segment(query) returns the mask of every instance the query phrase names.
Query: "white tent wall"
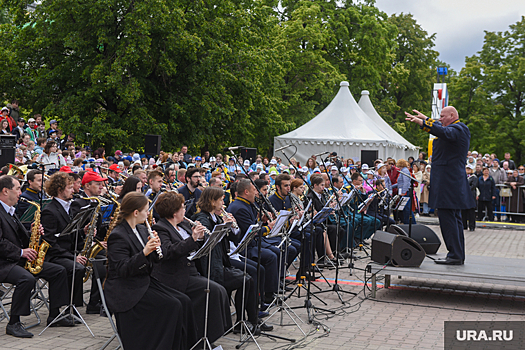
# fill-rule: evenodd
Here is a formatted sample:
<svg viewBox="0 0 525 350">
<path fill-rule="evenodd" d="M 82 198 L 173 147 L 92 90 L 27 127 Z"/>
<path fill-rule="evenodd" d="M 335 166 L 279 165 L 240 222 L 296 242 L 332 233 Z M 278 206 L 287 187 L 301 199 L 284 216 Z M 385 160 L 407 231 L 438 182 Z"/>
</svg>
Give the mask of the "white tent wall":
<svg viewBox="0 0 525 350">
<path fill-rule="evenodd" d="M 360 108 L 350 92 L 348 82 L 343 81 L 337 94 L 328 106 L 314 118 L 300 127 L 288 133 L 274 138 L 274 149 L 289 145 L 297 146 L 296 158 L 303 166 L 311 155 L 327 151 L 337 152 L 338 156 L 346 158 L 361 158 L 361 150 L 377 150 L 379 158 L 385 159 L 390 156 L 396 159 L 406 157 L 410 155 L 417 156 L 418 150 L 407 141 L 401 142 L 402 137 L 392 129 L 381 128 Z M 292 155 L 295 149 L 291 147 L 285 151 L 288 156 Z M 277 152 L 276 156 L 282 156 L 282 152 Z"/>
<path fill-rule="evenodd" d="M 344 142 L 328 141 L 322 142 L 302 140 L 290 140 L 274 139 L 274 149 L 292 144 L 297 147 L 297 152 L 294 156 L 301 164 L 301 166 L 306 164 L 307 159 L 316 154 L 327 151 L 332 152 L 337 152 L 339 157 L 357 159 L 361 159 L 361 150 L 365 150 L 378 151 L 378 157 L 384 160 L 388 157 L 392 157 L 395 159 L 404 158 L 407 153 L 404 148 L 393 147 L 392 145 L 374 144 L 350 142 Z M 294 146 L 283 150 L 289 158 L 295 151 Z M 283 159 L 285 159 L 280 151 L 275 154 Z M 417 152 L 413 152 L 412 156 L 417 156 Z"/>
</svg>

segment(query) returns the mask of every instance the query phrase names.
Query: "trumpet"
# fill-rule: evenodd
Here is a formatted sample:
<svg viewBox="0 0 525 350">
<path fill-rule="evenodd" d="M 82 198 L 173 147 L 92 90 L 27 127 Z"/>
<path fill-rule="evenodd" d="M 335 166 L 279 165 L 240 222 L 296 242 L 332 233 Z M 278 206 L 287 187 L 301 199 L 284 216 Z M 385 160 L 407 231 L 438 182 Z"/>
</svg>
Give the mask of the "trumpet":
<svg viewBox="0 0 525 350">
<path fill-rule="evenodd" d="M 198 224 L 195 222 L 186 217 L 183 218 L 187 221 L 188 221 L 188 222 L 192 227 L 196 227 Z M 211 234 L 211 232 L 204 226 L 203 225 L 204 229 L 204 231 L 209 237 Z"/>
<path fill-rule="evenodd" d="M 148 224 L 148 220 L 146 220 L 145 223 L 147 229 L 150 237 L 151 239 L 155 239 L 155 237 L 149 223 Z M 159 259 L 162 259 L 163 257 L 162 249 L 161 246 L 157 246 L 156 248 L 156 252 L 158 256 Z"/>
<path fill-rule="evenodd" d="M 228 217 L 228 213 L 226 212 L 224 208 L 221 208 L 221 216 Z M 236 222 L 237 221 L 233 221 L 232 223 L 232 227 L 235 229 L 238 229 L 239 228 Z"/>
</svg>

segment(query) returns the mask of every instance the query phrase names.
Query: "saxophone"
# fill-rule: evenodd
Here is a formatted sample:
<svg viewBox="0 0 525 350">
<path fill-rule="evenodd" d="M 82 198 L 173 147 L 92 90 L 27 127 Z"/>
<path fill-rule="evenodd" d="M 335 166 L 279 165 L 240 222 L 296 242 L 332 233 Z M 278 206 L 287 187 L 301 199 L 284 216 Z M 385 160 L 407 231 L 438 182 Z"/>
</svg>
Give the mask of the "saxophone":
<svg viewBox="0 0 525 350">
<path fill-rule="evenodd" d="M 30 201 L 22 197 L 20 199 L 29 203 L 34 206 L 35 206 L 36 210 L 34 216 L 34 222 L 32 227 L 29 248 L 35 250 L 37 253 L 37 258 L 33 261 L 27 261 L 24 268 L 33 274 L 39 274 L 42 270 L 44 261 L 46 253 L 50 246 L 50 244 L 44 240 L 39 245 L 40 237 L 39 229 L 40 225 L 40 212 L 41 210 L 39 204 L 33 201 Z"/>
<path fill-rule="evenodd" d="M 88 197 L 82 199 L 91 200 L 96 200 L 98 203 L 92 218 L 90 222 L 88 232 L 85 239 L 84 246 L 80 254 L 81 255 L 89 259 L 91 255 L 91 250 L 93 249 L 94 235 L 96 224 L 98 219 L 99 213 L 101 206 L 101 200 L 97 197 Z M 92 263 L 88 260 L 85 267 L 86 269 L 84 278 L 82 282 L 86 282 L 89 278 L 91 274 L 93 268 Z"/>
<path fill-rule="evenodd" d="M 106 235 L 103 242 L 107 242 L 110 234 L 116 225 L 118 216 L 120 209 L 120 203 L 112 197 L 111 199 L 116 205 L 113 215 L 108 227 Z M 104 248 L 100 241 L 96 240 L 96 243 L 92 247 L 89 252 L 87 257 L 88 259 L 95 258 Z M 92 270 L 86 272 L 87 277 L 85 279 L 87 280 Z M 91 266 L 91 262 L 88 262 L 90 265 Z"/>
</svg>

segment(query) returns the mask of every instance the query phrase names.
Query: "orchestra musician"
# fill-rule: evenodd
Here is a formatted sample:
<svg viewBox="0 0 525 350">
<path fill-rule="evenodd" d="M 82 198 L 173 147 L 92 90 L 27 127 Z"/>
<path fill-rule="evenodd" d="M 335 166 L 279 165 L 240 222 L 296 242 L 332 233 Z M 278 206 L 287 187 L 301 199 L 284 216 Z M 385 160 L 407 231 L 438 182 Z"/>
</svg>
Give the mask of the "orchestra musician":
<svg viewBox="0 0 525 350">
<path fill-rule="evenodd" d="M 32 261 L 37 257 L 37 252 L 29 248 L 30 236 L 16 215 L 14 207 L 17 203 L 20 195 L 20 183 L 14 176 L 2 175 L 0 180 L 0 283 L 10 283 L 16 285 L 12 298 L 10 318 L 6 328 L 6 334 L 23 338 L 33 337 L 32 333 L 28 332 L 20 321 L 20 316 L 26 316 L 30 314 L 30 300 L 33 289 L 39 277 L 49 281 L 49 295 L 50 309 L 47 321 L 48 325 L 59 313 L 59 307 L 69 304 L 69 297 L 67 281 L 67 274 L 65 268 L 59 265 L 44 261 L 42 271 L 34 275 L 24 268 L 27 260 Z M 64 318 L 51 326 L 74 327 L 74 321 L 69 318 Z M 39 232 L 43 231 L 40 226 Z"/>
<path fill-rule="evenodd" d="M 162 189 L 163 181 L 162 182 L 163 175 L 160 171 L 156 170 L 152 170 L 148 175 L 148 190 L 146 191 L 146 195 L 149 200 L 153 202 Z M 153 217 L 157 222 L 160 218 L 154 207 L 153 207 Z"/>
<path fill-rule="evenodd" d="M 85 173 L 82 179 L 82 184 L 86 197 L 73 199 L 75 200 L 71 203 L 70 212 L 72 217 L 75 217 L 82 209 L 90 207 L 90 206 L 95 207 L 98 205 L 98 201 L 86 199 L 89 197 L 100 197 L 104 189 L 104 183 L 108 178 L 103 178 L 97 173 L 91 170 Z M 100 292 L 95 278 L 92 278 L 90 298 L 86 308 L 86 314 L 98 314 L 102 312 Z M 96 223 L 96 238 L 104 248 L 96 257 L 104 257 L 107 244 L 104 240 L 107 230 L 107 224 L 104 228 L 102 225 L 103 220 L 102 215 L 99 215 Z M 99 261 L 93 263 L 93 268 L 97 268 L 97 270 L 101 280 L 104 280 L 106 274 L 106 270 L 103 262 Z"/>
<path fill-rule="evenodd" d="M 25 190 L 20 197 L 27 199 L 27 200 L 39 203 L 42 196 L 42 171 L 38 170 L 30 170 L 26 175 L 28 186 Z M 31 205 L 31 204 L 25 201 L 19 201 L 16 210 L 17 216 L 21 217 L 25 212 Z M 30 229 L 28 224 L 25 229 Z"/>
<path fill-rule="evenodd" d="M 130 192 L 125 197 L 122 202 L 116 226 L 109 237 L 107 250 L 108 264 L 108 273 L 104 288 L 106 300 L 109 308 L 115 315 L 118 331 L 125 350 L 136 350 L 153 349 L 157 350 L 172 349 L 188 349 L 196 340 L 196 330 L 192 322 L 191 301 L 185 296 L 185 301 L 175 296 L 178 292 L 164 285 L 151 275 L 152 271 L 159 260 L 156 250 L 162 244 L 156 232 L 149 234 L 147 228 L 142 224 L 147 220 L 149 204 L 147 199 L 142 193 Z"/>
<path fill-rule="evenodd" d="M 70 209 L 73 196 L 73 178 L 68 174 L 64 172 L 55 172 L 45 183 L 45 190 L 52 198 L 51 202 L 42 210 L 41 216 L 41 220 L 44 231 L 44 235 L 43 239 L 51 245 L 46 255 L 46 261 L 60 265 L 66 268 L 68 276 L 68 285 L 70 289 L 73 276 L 73 269 L 75 269 L 75 279 L 73 295 L 73 302 L 76 307 L 83 307 L 83 279 L 85 271 L 84 267 L 87 262 L 86 257 L 80 255 L 76 257 L 76 262 L 74 253 L 75 245 L 75 236 L 77 236 L 77 249 L 81 249 L 84 235 L 81 232 L 65 235 L 60 235 L 64 228 L 69 224 L 72 219 L 72 214 Z M 88 226 L 84 227 L 84 234 L 88 231 Z"/>
<path fill-rule="evenodd" d="M 230 258 L 228 254 L 230 246 L 228 236 L 226 236 L 215 246 L 211 255 L 211 270 L 210 275 L 212 279 L 224 287 L 229 294 L 236 290 L 235 299 L 237 322 L 245 318 L 245 310 L 248 317 L 247 319 L 252 325 L 251 333 L 258 333 L 257 325 L 263 323 L 258 321 L 257 308 L 257 294 L 258 296 L 256 281 L 248 274 L 244 277 L 244 264 L 241 263 L 242 269 L 233 266 Z M 192 219 L 201 223 L 211 232 L 216 225 L 226 222 L 234 222 L 234 217 L 230 214 L 223 219 L 222 215 L 224 192 L 221 188 L 213 187 L 205 188 L 201 195 L 198 204 L 200 212 L 194 215 Z M 208 270 L 208 257 L 200 259 L 202 274 L 207 276 Z M 262 330 L 270 330 L 274 328 L 264 325 Z M 230 230 L 229 235 L 233 236 L 234 232 Z M 234 332 L 241 331 L 239 326 Z M 243 304 L 243 297 L 245 301 Z"/>
<path fill-rule="evenodd" d="M 257 216 L 258 216 L 257 209 L 254 204 L 256 195 L 258 194 L 256 189 L 250 181 L 245 179 L 236 182 L 235 200 L 228 206 L 227 211 L 233 215 L 238 225 L 240 231 L 238 240 L 243 237 L 250 226 L 258 223 Z M 278 264 L 279 250 L 268 243 L 261 241 L 260 264 L 265 268 L 265 295 L 264 302 L 272 302 L 274 294 L 278 292 L 279 283 Z M 257 243 L 258 239 L 254 239 L 249 245 L 247 251 L 247 258 L 257 261 L 259 259 Z M 273 226 L 274 222 L 270 222 L 269 225 L 261 228 L 263 236 L 268 234 Z M 277 254 L 273 251 L 270 249 L 277 249 Z M 236 244 L 240 243 L 237 240 Z"/>
<path fill-rule="evenodd" d="M 327 200 L 324 195 L 325 185 L 325 180 L 321 174 L 311 174 L 310 180 L 313 191 L 311 191 L 307 194 L 307 198 L 312 201 L 312 205 L 314 208 L 315 213 L 320 212 L 326 204 Z M 338 247 L 336 247 L 337 230 L 337 226 L 326 221 L 322 224 L 318 225 L 319 227 L 326 228 L 328 239 L 330 243 L 330 251 L 325 247 L 325 243 L 323 240 L 319 242 L 319 237 L 316 242 L 316 247 L 318 255 L 318 259 L 319 258 L 326 254 L 329 259 L 333 260 L 333 253 L 332 256 L 327 255 L 329 251 L 334 252 L 338 252 Z"/>
<path fill-rule="evenodd" d="M 185 209 L 183 196 L 174 192 L 165 192 L 160 195 L 155 205 L 155 207 L 161 219 L 151 228 L 157 232 L 162 243 L 162 248 L 164 256 L 160 263 L 153 271 L 152 275 L 166 285 L 188 296 L 191 300 L 197 325 L 199 338 L 204 337 L 204 330 L 206 311 L 206 303 L 207 275 L 201 276 L 198 271 L 194 262 L 187 259 L 190 253 L 199 249 L 204 241 L 204 226 L 198 225 L 192 228 L 184 219 Z M 208 328 L 207 336 L 211 343 L 221 337 L 223 333 L 231 327 L 231 319 L 228 294 L 220 284 L 210 280 L 208 322 L 213 326 Z"/>
<path fill-rule="evenodd" d="M 198 187 L 201 180 L 201 176 L 198 168 L 188 168 L 185 174 L 186 184 L 178 189 L 179 193 L 183 195 L 188 204 L 186 211 L 186 217 L 190 218 L 194 215 L 197 210 L 196 206 L 202 192 Z"/>
<path fill-rule="evenodd" d="M 136 175 L 131 175 L 126 179 L 124 183 L 121 191 L 117 200 L 120 204 L 121 203 L 125 195 L 130 192 L 142 192 L 142 186 L 143 188 L 142 182 L 139 177 L 135 176 Z"/>
</svg>

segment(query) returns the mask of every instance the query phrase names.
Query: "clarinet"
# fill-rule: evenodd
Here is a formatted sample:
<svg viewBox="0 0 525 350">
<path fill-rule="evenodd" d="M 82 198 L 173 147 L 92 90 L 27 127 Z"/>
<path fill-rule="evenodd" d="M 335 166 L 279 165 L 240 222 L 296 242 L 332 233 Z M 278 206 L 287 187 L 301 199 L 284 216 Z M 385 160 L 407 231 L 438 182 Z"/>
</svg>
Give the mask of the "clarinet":
<svg viewBox="0 0 525 350">
<path fill-rule="evenodd" d="M 145 224 L 148 230 L 149 235 L 151 239 L 154 239 L 155 237 L 151 228 L 150 225 L 146 219 Z M 162 251 L 161 246 L 157 246 L 156 249 L 157 254 L 160 260 L 161 259 L 163 258 L 163 254 Z"/>
</svg>

